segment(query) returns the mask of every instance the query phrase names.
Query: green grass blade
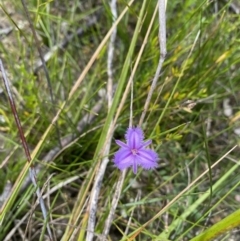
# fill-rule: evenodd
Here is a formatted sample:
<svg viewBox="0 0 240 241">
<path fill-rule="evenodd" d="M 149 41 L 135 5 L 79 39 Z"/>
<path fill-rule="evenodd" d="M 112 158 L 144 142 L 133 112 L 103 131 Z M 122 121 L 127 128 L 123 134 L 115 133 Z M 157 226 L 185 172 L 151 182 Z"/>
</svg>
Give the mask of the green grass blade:
<svg viewBox="0 0 240 241">
<path fill-rule="evenodd" d="M 200 196 L 195 203 L 194 203 L 190 206 L 188 208 L 182 215 L 172 222 L 170 226 L 169 225 L 168 230 L 162 233 L 157 237 L 160 239 L 165 238 L 169 238 L 169 236 L 173 230 L 183 223 L 183 219 L 184 220 L 199 207 L 199 205 L 203 203 L 205 200 L 211 196 L 211 191 L 213 192 L 221 186 L 234 172 L 238 167 L 239 169 L 239 164 L 237 164 L 227 171 L 225 175 L 224 175 L 207 191 Z"/>
<path fill-rule="evenodd" d="M 219 222 L 215 224 L 204 232 L 196 237 L 190 240 L 191 241 L 208 241 L 212 240 L 218 236 L 231 230 L 235 228 L 240 226 L 240 209 L 239 209 L 233 213 L 225 218 Z"/>
</svg>

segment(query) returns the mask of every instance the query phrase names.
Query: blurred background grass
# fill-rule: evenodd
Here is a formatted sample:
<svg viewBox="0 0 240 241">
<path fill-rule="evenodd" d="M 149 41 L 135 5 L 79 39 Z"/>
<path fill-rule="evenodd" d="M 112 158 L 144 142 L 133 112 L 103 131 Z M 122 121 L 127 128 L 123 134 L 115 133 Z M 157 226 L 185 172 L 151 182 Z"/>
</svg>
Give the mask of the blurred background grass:
<svg viewBox="0 0 240 241">
<path fill-rule="evenodd" d="M 237 1 L 172 1 L 167 3 L 167 57 L 143 127 L 147 138 L 152 134 L 153 148 L 158 152 L 161 159 L 158 168 L 152 171 L 143 171 L 135 177 L 130 171 L 125 180 L 120 200 L 109 236 L 109 240 L 120 240 L 132 211 L 134 210 L 130 231 L 133 231 L 151 218 L 185 187 L 232 147 L 239 142 L 240 93 L 239 70 L 240 55 L 239 48 L 239 14 L 240 8 Z M 1 5 L 0 30 L 0 53 L 11 82 L 17 107 L 30 150 L 34 149 L 46 129 L 50 124 L 57 110 L 67 98 L 69 92 L 103 38 L 112 25 L 111 13 L 107 1 L 28 1 L 27 5 L 44 54 L 50 56 L 46 62 L 52 85 L 55 105 L 51 101 L 44 71 L 39 65 L 39 56 L 27 19 L 20 1 L 3 1 Z M 92 108 L 103 99 L 106 93 L 107 71 L 107 48 L 103 48 L 92 68 L 88 72 L 81 85 L 62 111 L 58 123 L 59 133 L 62 138 L 73 138 L 68 146 L 58 152 L 47 162 L 43 162 L 50 151 L 59 146 L 58 136 L 55 128 L 47 138 L 35 162 L 41 170 L 38 176 L 39 185 L 53 188 L 69 178 L 80 176 L 73 181 L 57 190 L 50 198 L 50 211 L 56 239 L 60 240 L 63 234 L 80 188 L 92 164 L 95 151 L 107 113 L 107 102 L 104 101 L 97 113 L 93 113 Z M 189 240 L 200 232 L 238 209 L 239 205 L 239 186 L 223 199 L 222 198 L 239 180 L 239 168 L 205 201 L 168 236 L 169 240 Z M 3 192 L 9 182 L 14 183 L 26 161 L 3 86 L 1 81 L 0 106 L 0 142 L 1 148 L 0 191 Z M 239 160 L 239 149 L 236 149 L 193 189 L 179 200 L 163 215 L 149 225 L 147 229 L 138 236 L 136 240 L 159 240 L 155 237 L 161 233 L 225 173 Z M 23 240 L 20 229 L 24 231 L 30 240 L 38 240 L 44 231 L 37 230 L 43 222 L 40 210 L 33 208 L 35 197 L 33 187 L 29 184 L 20 194 L 0 227 L 0 241 L 4 239 L 29 210 L 33 214 L 25 220 L 10 240 Z M 134 78 L 134 124 L 138 123 L 159 59 L 158 24 L 156 20 Z M 114 57 L 114 83 L 118 83 L 122 67 L 126 57 L 141 6 L 141 1 L 136 1 L 131 7 L 118 26 Z M 101 234 L 119 173 L 110 160 L 104 179 L 98 206 L 96 232 Z M 157 1 L 149 1 L 131 64 L 134 64 L 148 27 Z M 118 120 L 114 138 L 122 139 L 129 122 L 129 109 L 130 99 L 127 100 Z M 224 234 L 219 240 L 240 240 L 239 232 L 233 231 Z M 118 10 L 119 14 L 126 6 L 126 1 L 118 1 Z M 166 109 L 166 104 L 176 83 L 176 91 Z M 89 114 L 93 114 L 94 119 L 90 121 L 80 122 Z M 117 148 L 113 143 L 109 160 Z M 158 123 L 160 114 L 165 109 L 164 118 Z M 193 225 L 206 214 L 197 226 Z M 218 202 L 217 206 L 212 208 Z"/>
</svg>

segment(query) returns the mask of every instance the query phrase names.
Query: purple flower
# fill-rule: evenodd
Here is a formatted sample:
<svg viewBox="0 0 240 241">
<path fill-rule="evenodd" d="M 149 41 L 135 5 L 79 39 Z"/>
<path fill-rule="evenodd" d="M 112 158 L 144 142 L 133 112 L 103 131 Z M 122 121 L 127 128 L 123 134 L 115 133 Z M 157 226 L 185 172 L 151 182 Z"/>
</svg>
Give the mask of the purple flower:
<svg viewBox="0 0 240 241">
<path fill-rule="evenodd" d="M 136 175 L 137 172 L 137 167 L 140 166 L 145 169 L 152 169 L 157 166 L 158 156 L 156 152 L 152 150 L 148 149 L 146 149 L 147 146 L 151 144 L 152 141 L 150 140 L 144 142 L 143 140 L 144 138 L 143 131 L 138 127 L 134 128 L 129 128 L 125 136 L 126 142 L 126 144 L 119 140 L 116 140 L 117 145 L 119 145 L 120 149 L 115 153 L 114 160 L 115 165 L 121 170 L 123 170 L 131 166 L 132 166 L 133 170 L 133 171 Z"/>
</svg>

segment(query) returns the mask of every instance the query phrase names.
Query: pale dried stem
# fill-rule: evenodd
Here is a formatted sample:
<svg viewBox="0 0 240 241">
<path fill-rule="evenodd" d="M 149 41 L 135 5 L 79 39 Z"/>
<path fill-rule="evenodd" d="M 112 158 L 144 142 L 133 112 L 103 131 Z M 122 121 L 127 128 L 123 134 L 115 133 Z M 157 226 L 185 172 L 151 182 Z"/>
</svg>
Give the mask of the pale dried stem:
<svg viewBox="0 0 240 241">
<path fill-rule="evenodd" d="M 116 25 L 111 35 L 110 40 L 108 47 L 107 67 L 108 79 L 107 89 L 108 103 L 108 112 L 110 109 L 112 104 L 113 90 L 113 66 L 114 54 L 115 44 L 117 32 L 117 27 Z M 110 7 L 112 15 L 112 18 L 113 26 L 117 18 L 117 7 L 116 0 L 112 0 L 110 4 Z"/>
<path fill-rule="evenodd" d="M 102 163 L 101 163 L 96 176 L 92 190 L 91 195 L 89 206 L 89 215 L 87 231 L 87 235 L 86 240 L 89 241 L 93 240 L 94 235 L 94 231 L 96 218 L 97 208 L 97 204 L 101 187 L 103 178 L 105 173 L 106 168 L 109 161 L 109 159 L 107 155 L 104 159 L 103 157 Z M 107 154 L 108 156 L 110 149 L 112 136 L 109 137 L 111 138 L 109 138 L 105 149 L 103 154 Z M 111 130 L 111 129 L 113 126 L 111 125 L 109 130 Z"/>
<path fill-rule="evenodd" d="M 16 223 L 15 224 L 14 228 L 9 232 L 8 233 L 6 237 L 5 237 L 3 241 L 7 241 L 11 240 L 12 237 L 15 233 L 16 235 L 17 230 L 25 221 L 28 217 L 30 212 L 28 212 L 28 213 L 24 215 L 25 216 L 20 219 L 22 220 L 20 220 Z"/>
<path fill-rule="evenodd" d="M 124 232 L 124 236 L 127 236 L 129 229 L 129 228 L 131 225 L 131 223 L 133 215 L 135 208 L 134 208 L 131 213 L 127 224 L 126 227 L 125 231 Z M 137 202 L 140 198 L 140 196 L 141 190 L 138 190 L 137 197 L 136 195 L 135 202 Z"/>
<path fill-rule="evenodd" d="M 94 232 L 96 217 L 97 207 L 99 195 L 103 179 L 109 159 L 108 158 L 112 140 L 114 126 L 112 122 L 111 122 L 108 135 L 106 146 L 103 151 L 103 155 L 104 157 L 97 172 L 96 176 L 91 195 L 89 206 L 89 216 L 88 223 L 86 240 L 91 241 L 94 236 Z M 115 26 L 112 32 L 108 48 L 107 67 L 108 79 L 107 88 L 108 110 L 109 112 L 112 106 L 113 90 L 113 65 L 114 55 L 115 43 L 117 31 L 117 25 L 115 24 L 117 17 L 117 7 L 116 0 L 111 0 L 110 7 L 112 15 L 112 22 L 113 22 L 112 26 Z"/>
<path fill-rule="evenodd" d="M 18 231 L 22 239 L 22 240 L 26 241 L 30 241 L 26 238 L 26 236 L 22 229 L 20 228 L 18 228 Z"/>
<path fill-rule="evenodd" d="M 165 6 L 165 0 L 160 0 L 158 1 L 159 13 L 159 38 L 160 52 L 160 56 L 158 65 L 152 82 L 151 87 L 146 100 L 142 114 L 140 120 L 139 124 L 140 126 L 142 125 L 147 111 L 151 100 L 151 98 L 156 87 L 161 71 L 164 60 L 167 53 L 166 44 L 166 25 Z"/>
<path fill-rule="evenodd" d="M 109 232 L 110 228 L 111 227 L 115 212 L 119 199 L 121 194 L 122 188 L 126 174 L 127 170 L 124 170 L 121 174 L 116 185 L 116 190 L 115 190 L 111 205 L 111 208 L 108 216 L 105 222 L 105 224 L 104 229 L 102 234 L 104 239 L 107 239 L 107 236 Z"/>
</svg>

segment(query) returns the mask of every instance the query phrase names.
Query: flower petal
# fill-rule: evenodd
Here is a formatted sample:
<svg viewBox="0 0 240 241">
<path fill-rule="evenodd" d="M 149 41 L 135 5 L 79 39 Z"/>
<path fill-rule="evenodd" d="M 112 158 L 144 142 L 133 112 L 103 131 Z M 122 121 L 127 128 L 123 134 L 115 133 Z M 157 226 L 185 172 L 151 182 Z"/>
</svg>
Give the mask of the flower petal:
<svg viewBox="0 0 240 241">
<path fill-rule="evenodd" d="M 136 156 L 134 156 L 133 161 L 133 166 L 132 164 L 133 169 L 133 173 L 136 174 L 137 174 L 137 170 L 138 164 Z"/>
<path fill-rule="evenodd" d="M 122 170 L 129 167 L 133 165 L 134 159 L 134 157 L 130 151 L 125 149 L 121 149 L 115 154 L 114 161 L 115 165 L 121 170 Z"/>
<path fill-rule="evenodd" d="M 151 169 L 158 166 L 157 160 L 158 162 L 158 156 L 156 152 L 152 150 L 148 149 L 140 149 L 137 156 L 138 158 L 138 164 L 142 166 L 143 168 L 147 169 Z"/>
<path fill-rule="evenodd" d="M 141 146 L 140 145 L 139 149 L 144 148 L 151 144 L 152 142 L 152 140 L 148 140 L 144 142 L 143 142 Z"/>
<path fill-rule="evenodd" d="M 131 151 L 128 150 L 124 148 L 121 148 L 115 153 L 114 158 L 114 163 L 117 163 L 126 158 L 132 155 Z"/>
<path fill-rule="evenodd" d="M 115 140 L 116 144 L 123 148 L 128 148 L 129 150 L 129 146 L 123 142 L 119 140 Z"/>
<path fill-rule="evenodd" d="M 138 149 L 142 144 L 144 138 L 143 131 L 142 132 L 141 128 L 137 127 L 136 128 L 132 127 L 134 128 L 129 128 L 127 131 L 126 135 L 125 136 L 127 143 L 128 146 L 132 149 Z"/>
</svg>

